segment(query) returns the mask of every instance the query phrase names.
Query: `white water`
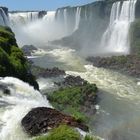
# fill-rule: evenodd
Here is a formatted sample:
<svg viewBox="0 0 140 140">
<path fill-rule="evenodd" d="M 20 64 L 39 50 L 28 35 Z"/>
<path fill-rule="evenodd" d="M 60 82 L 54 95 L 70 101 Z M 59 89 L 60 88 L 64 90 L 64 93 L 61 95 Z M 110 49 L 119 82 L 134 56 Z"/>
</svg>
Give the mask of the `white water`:
<svg viewBox="0 0 140 140">
<path fill-rule="evenodd" d="M 81 17 L 80 18 L 81 14 L 81 7 L 77 7 L 77 9 L 75 19 L 75 24 L 74 31 L 76 31 L 79 27 L 79 25 Z"/>
<path fill-rule="evenodd" d="M 107 70 L 101 68 L 97 68 L 90 65 L 85 65 L 86 71 L 87 72 L 81 72 L 67 71 L 67 74 L 71 74 L 76 76 L 80 76 L 91 83 L 96 83 L 100 90 L 103 90 L 103 93 L 98 95 L 101 99 L 101 101 L 99 101 L 99 109 L 96 115 L 97 116 L 93 116 L 93 121 L 92 123 L 94 134 L 98 135 L 106 140 L 139 140 L 140 138 L 140 133 L 139 135 L 140 129 L 140 121 L 139 117 L 140 113 L 140 86 L 138 86 L 136 81 L 135 80 L 118 73 Z"/>
<path fill-rule="evenodd" d="M 55 18 L 56 11 L 48 11 L 47 14 L 42 18 L 45 20 L 49 22 L 54 22 Z"/>
<path fill-rule="evenodd" d="M 9 20 L 7 16 L 2 8 L 0 8 L 0 25 L 7 26 L 9 25 Z"/>
<path fill-rule="evenodd" d="M 17 26 L 15 27 L 20 26 L 21 26 L 33 21 L 37 20 L 38 18 L 38 12 L 18 12 L 16 13 L 9 13 L 10 23 L 11 21 L 12 26 Z"/>
<path fill-rule="evenodd" d="M 40 46 L 46 46 L 49 40 L 50 41 L 58 39 L 66 35 L 66 31 L 62 30 L 61 26 L 59 22 L 56 22 L 55 17 L 55 11 L 49 11 L 48 10 L 47 15 L 45 15 L 42 19 L 38 19 L 38 12 L 25 12 L 19 13 L 9 13 L 10 23 L 10 25 L 14 32 L 16 36 L 16 38 L 18 42 L 19 46 L 21 46 L 29 44 Z M 31 16 L 32 14 L 34 18 L 31 18 Z M 63 28 L 64 30 L 64 27 Z"/>
<path fill-rule="evenodd" d="M 124 1 L 121 7 L 120 2 L 115 2 L 112 7 L 110 18 L 110 23 L 107 29 L 103 35 L 101 42 L 101 46 L 100 47 L 105 49 L 106 52 L 116 52 L 128 54 L 129 52 L 130 45 L 129 42 L 129 32 L 130 24 L 134 21 L 135 17 L 135 8 L 136 0 L 131 0 L 127 1 Z"/>
<path fill-rule="evenodd" d="M 21 127 L 21 120 L 32 108 L 39 107 L 51 107 L 51 106 L 48 102 L 39 92 L 34 90 L 33 87 L 29 86 L 28 84 L 21 81 L 15 78 L 9 77 L 5 77 L 7 78 L 1 78 L 0 81 L 1 82 L 6 84 L 10 90 L 11 91 L 11 95 L 4 95 L 3 93 L 1 98 L 0 96 L 0 102 L 7 102 L 4 104 L 8 105 L 6 107 L 2 106 L 1 105 L 0 112 L 0 124 L 2 124 L 0 134 L 0 140 L 29 140 L 29 138 L 24 132 Z"/>
<path fill-rule="evenodd" d="M 91 122 L 91 127 L 93 127 L 93 130 L 94 134 L 98 135 L 106 140 L 139 140 L 140 138 L 140 118 L 139 120 L 140 112 L 140 87 L 138 83 L 137 85 L 137 80 L 115 72 L 101 68 L 97 68 L 92 66 L 93 65 L 84 65 L 82 59 L 78 59 L 78 54 L 73 50 L 69 49 L 67 50 L 66 48 L 62 50 L 61 47 L 60 49 L 56 49 L 49 52 L 49 54 L 53 56 L 53 57 L 57 57 L 57 61 L 65 63 L 64 64 L 66 70 L 67 68 L 67 74 L 75 75 L 76 76 L 80 76 L 91 83 L 96 83 L 99 89 L 103 93 L 98 95 L 101 99 L 96 107 L 97 107 L 98 111 L 96 115 L 94 116 L 93 117 L 93 122 Z M 71 67 L 80 67 L 79 71 L 70 71 L 69 67 L 67 64 L 71 65 Z M 42 89 L 46 88 L 44 83 L 43 85 L 43 81 L 41 78 L 38 83 L 42 83 Z M 85 69 L 79 66 L 81 65 L 82 63 L 85 68 Z M 52 85 L 51 81 L 50 83 L 50 87 Z M 40 60 L 40 63 L 42 63 L 42 60 Z M 84 72 L 78 72 L 81 71 L 81 70 Z M 70 61 L 71 59 L 71 63 L 69 63 Z M 46 60 L 47 62 L 47 57 Z"/>
<path fill-rule="evenodd" d="M 64 9 L 64 20 L 65 32 L 67 35 L 68 29 L 67 31 L 68 27 L 68 21 L 67 16 L 68 18 L 67 13 L 67 9 Z"/>
</svg>

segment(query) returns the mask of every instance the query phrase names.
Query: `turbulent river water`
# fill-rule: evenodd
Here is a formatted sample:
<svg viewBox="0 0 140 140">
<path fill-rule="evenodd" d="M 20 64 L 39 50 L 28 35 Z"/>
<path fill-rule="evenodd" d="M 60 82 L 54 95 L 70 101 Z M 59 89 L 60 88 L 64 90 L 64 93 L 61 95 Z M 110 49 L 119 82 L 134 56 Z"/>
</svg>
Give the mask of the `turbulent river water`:
<svg viewBox="0 0 140 140">
<path fill-rule="evenodd" d="M 140 121 L 139 117 L 140 113 L 140 86 L 137 84 L 138 80 L 112 71 L 100 68 L 95 67 L 91 65 L 84 61 L 82 57 L 78 56 L 78 55 L 74 50 L 64 48 L 56 49 L 52 50 L 44 51 L 44 53 L 36 53 L 37 56 L 32 58 L 33 61 L 36 62 L 36 65 L 42 65 L 45 67 L 54 66 L 59 63 L 58 67 L 62 64 L 60 68 L 65 67 L 67 74 L 78 75 L 87 80 L 91 83 L 96 83 L 102 93 L 99 93 L 100 101 L 98 104 L 99 105 L 99 109 L 93 119 L 91 123 L 91 129 L 93 133 L 100 136 L 106 140 L 139 140 L 140 138 L 139 131 L 140 133 Z M 11 92 L 11 95 L 4 95 L 2 90 L 1 92 L 0 103 L 1 103 L 0 112 L 0 122 L 1 126 L 0 137 L 1 140 L 28 140 L 30 139 L 24 132 L 21 127 L 20 122 L 25 115 L 31 108 L 39 106 L 47 106 L 51 107 L 48 101 L 39 92 L 35 90 L 27 84 L 15 78 L 9 77 L 4 78 L 0 80 L 0 82 L 8 86 Z M 50 79 L 38 79 L 41 88 L 44 89 L 53 88 L 53 83 L 48 80 Z M 44 66 L 43 63 L 38 63 L 42 60 L 44 61 L 48 59 L 48 53 L 49 55 L 49 59 L 53 58 L 50 65 L 49 63 Z"/>
<path fill-rule="evenodd" d="M 29 58 L 37 65 L 45 68 L 58 67 L 62 69 L 66 70 L 67 74 L 75 75 L 79 75 L 83 78 L 91 83 L 96 83 L 100 91 L 98 97 L 99 95 L 100 100 L 98 104 L 98 110 L 95 116 L 94 115 L 92 121 L 90 124 L 91 132 L 107 140 L 140 140 L 140 88 L 139 79 L 134 78 L 109 70 L 92 66 L 90 63 L 86 62 L 84 58 L 78 54 L 75 50 L 67 48 L 63 48 L 60 46 L 56 48 L 52 47 L 47 50 L 40 50 L 34 53 L 34 56 Z M 32 140 L 24 132 L 21 126 L 21 120 L 28 112 L 31 108 L 43 106 L 52 107 L 49 103 L 45 96 L 41 95 L 41 92 L 35 91 L 32 87 L 16 78 L 8 77 L 0 78 L 0 85 L 6 86 L 10 91 L 11 95 L 5 95 L 3 90 L 0 88 L 0 140 Z M 67 33 L 59 31 L 58 24 L 56 27 L 56 23 L 52 23 L 52 19 L 54 18 L 55 12 L 49 12 L 48 16 L 46 15 L 44 19 L 40 21 L 36 21 L 36 12 L 32 13 L 29 12 L 25 13 L 21 13 L 9 14 L 10 20 L 13 24 L 12 28 L 16 35 L 16 39 L 20 45 L 27 44 L 36 44 L 37 46 L 43 43 L 43 45 L 48 43 L 48 40 L 52 40 L 57 39 L 66 35 Z M 110 23 L 107 29 L 103 35 L 101 42 L 101 46 L 106 46 L 105 50 L 116 52 L 129 53 L 129 46 L 128 33 L 131 22 L 134 20 L 135 6 L 136 0 L 131 0 L 129 1 L 124 1 L 121 9 L 120 2 L 114 3 L 112 7 L 110 19 Z M 41 90 L 46 91 L 53 89 L 54 85 L 51 79 L 43 79 L 38 79 Z M 74 32 L 79 26 L 81 9 L 77 7 L 75 27 L 73 28 Z M 28 19 L 26 19 L 29 15 L 33 15 L 35 22 L 23 25 L 22 21 L 28 22 Z M 65 26 L 67 22 L 67 12 L 64 8 L 65 22 Z M 122 27 L 125 27 L 123 31 L 122 33 Z M 18 17 L 23 19 L 18 20 Z M 119 11 L 121 13 L 118 15 Z M 21 44 L 19 42 L 22 40 Z M 30 23 L 30 17 L 29 20 Z"/>
</svg>

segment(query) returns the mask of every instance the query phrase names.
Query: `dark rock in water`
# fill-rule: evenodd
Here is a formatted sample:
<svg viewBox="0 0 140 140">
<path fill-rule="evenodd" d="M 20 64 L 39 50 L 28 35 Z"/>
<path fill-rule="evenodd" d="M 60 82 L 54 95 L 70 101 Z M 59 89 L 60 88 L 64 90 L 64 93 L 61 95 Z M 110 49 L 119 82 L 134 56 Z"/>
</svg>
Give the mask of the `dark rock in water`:
<svg viewBox="0 0 140 140">
<path fill-rule="evenodd" d="M 91 62 L 94 66 L 101 67 L 114 70 L 120 72 L 121 72 L 127 75 L 133 76 L 138 78 L 139 76 L 140 78 L 140 57 L 138 53 L 138 55 L 132 54 L 133 55 L 129 55 L 123 56 L 125 55 L 120 56 L 104 57 L 88 57 L 87 60 Z"/>
<path fill-rule="evenodd" d="M 25 45 L 21 48 L 24 54 L 24 55 L 29 56 L 31 56 L 31 52 L 32 53 L 37 50 L 38 50 L 35 46 L 31 45 Z"/>
<path fill-rule="evenodd" d="M 62 124 L 65 124 L 70 126 L 79 128 L 85 131 L 88 131 L 88 127 L 80 122 L 79 122 L 74 118 L 70 116 L 63 114 L 60 112 L 54 109 L 45 107 L 38 107 L 33 109 L 23 118 L 21 123 L 26 132 L 30 135 L 33 136 L 43 133 L 45 133 L 49 130 L 53 128 L 57 127 Z"/>
<path fill-rule="evenodd" d="M 10 95 L 10 90 L 9 90 L 7 85 L 3 83 L 0 83 L 0 90 L 6 95 Z"/>
<path fill-rule="evenodd" d="M 77 77 L 70 75 L 68 76 L 65 78 L 64 77 L 64 81 L 58 83 L 56 82 L 55 84 L 61 87 L 67 87 L 78 86 L 82 86 L 88 82 L 86 81 L 79 76 L 75 76 Z"/>
<path fill-rule="evenodd" d="M 60 68 L 55 67 L 51 69 L 48 68 L 44 69 L 46 68 L 41 68 L 37 66 L 32 65 L 31 67 L 31 71 L 33 74 L 34 75 L 37 77 L 41 77 L 48 78 L 53 77 L 57 77 L 61 75 L 65 75 L 65 71 L 63 70 L 58 69 Z"/>
<path fill-rule="evenodd" d="M 38 16 L 38 18 L 42 19 L 47 13 L 47 11 L 39 11 Z"/>
</svg>

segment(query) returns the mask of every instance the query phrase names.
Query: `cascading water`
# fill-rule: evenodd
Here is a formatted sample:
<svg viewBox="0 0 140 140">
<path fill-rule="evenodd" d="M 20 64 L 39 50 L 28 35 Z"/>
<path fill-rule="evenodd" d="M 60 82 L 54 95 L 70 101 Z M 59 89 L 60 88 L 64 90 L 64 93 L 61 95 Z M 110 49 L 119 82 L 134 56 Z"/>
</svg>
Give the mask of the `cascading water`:
<svg viewBox="0 0 140 140">
<path fill-rule="evenodd" d="M 81 16 L 80 18 L 81 14 L 81 7 L 77 7 L 75 18 L 75 24 L 74 31 L 76 31 L 79 27 L 80 20 Z"/>
<path fill-rule="evenodd" d="M 21 25 L 29 23 L 29 22 L 37 20 L 39 17 L 38 16 L 38 12 L 16 12 L 14 13 L 9 13 L 9 15 L 10 21 L 13 26 L 21 26 Z"/>
<path fill-rule="evenodd" d="M 128 1 L 124 1 L 121 6 L 121 3 L 119 2 L 115 2 L 113 5 L 111 10 L 110 23 L 102 38 L 100 47 L 105 49 L 106 52 L 115 52 L 128 54 L 129 52 L 129 47 L 130 49 L 129 42 L 129 32 L 130 24 L 134 21 L 135 17 L 135 8 L 136 0 L 130 0 Z"/>
<path fill-rule="evenodd" d="M 62 30 L 59 23 L 55 21 L 55 11 L 49 11 L 43 16 L 45 17 L 39 18 L 38 16 L 39 12 L 25 12 L 9 13 L 10 23 L 10 25 L 14 32 L 19 45 L 22 46 L 27 44 L 31 44 L 40 46 L 44 46 L 50 41 L 63 37 L 65 33 L 65 31 L 62 31 Z M 43 33 L 43 37 L 42 35 Z"/>
<path fill-rule="evenodd" d="M 45 20 L 49 22 L 54 22 L 55 18 L 56 11 L 48 11 L 47 14 L 42 18 Z"/>
<path fill-rule="evenodd" d="M 32 108 L 39 107 L 51 107 L 51 106 L 45 98 L 37 91 L 33 89 L 34 88 L 28 85 L 28 84 L 23 82 L 18 79 L 10 77 L 0 78 L 0 84 L 5 84 L 6 86 L 10 91 L 10 95 L 5 95 L 1 89 L 0 90 L 0 96 L 1 94 L 0 101 L 0 140 L 29 140 L 30 138 L 26 135 L 21 127 L 21 120 Z"/>
<path fill-rule="evenodd" d="M 7 26 L 9 25 L 9 21 L 8 17 L 2 8 L 0 8 L 0 25 Z"/>
<path fill-rule="evenodd" d="M 67 13 L 67 9 L 64 9 L 64 21 L 65 31 L 66 35 L 68 31 L 68 22 Z"/>
</svg>

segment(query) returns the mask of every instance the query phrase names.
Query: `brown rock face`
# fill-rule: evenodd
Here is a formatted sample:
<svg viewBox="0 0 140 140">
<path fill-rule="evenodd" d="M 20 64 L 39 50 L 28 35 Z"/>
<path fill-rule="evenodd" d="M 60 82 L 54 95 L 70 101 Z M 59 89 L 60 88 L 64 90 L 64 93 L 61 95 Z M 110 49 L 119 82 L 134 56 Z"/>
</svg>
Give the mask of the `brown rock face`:
<svg viewBox="0 0 140 140">
<path fill-rule="evenodd" d="M 88 131 L 88 127 L 80 122 L 79 122 L 74 118 L 70 116 L 63 114 L 60 112 L 54 109 L 45 107 L 38 107 L 33 109 L 23 118 L 21 123 L 23 127 L 28 134 L 34 136 L 43 133 L 47 132 L 50 129 L 57 127 L 61 124 L 65 124 L 70 126 L 79 128 L 85 131 Z"/>
</svg>

